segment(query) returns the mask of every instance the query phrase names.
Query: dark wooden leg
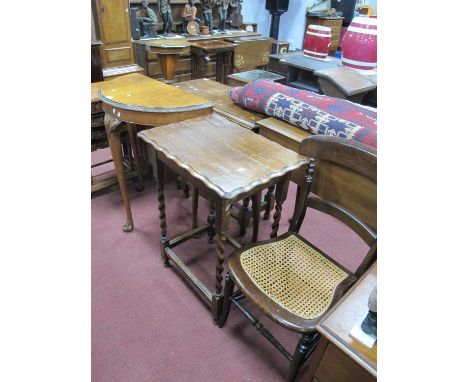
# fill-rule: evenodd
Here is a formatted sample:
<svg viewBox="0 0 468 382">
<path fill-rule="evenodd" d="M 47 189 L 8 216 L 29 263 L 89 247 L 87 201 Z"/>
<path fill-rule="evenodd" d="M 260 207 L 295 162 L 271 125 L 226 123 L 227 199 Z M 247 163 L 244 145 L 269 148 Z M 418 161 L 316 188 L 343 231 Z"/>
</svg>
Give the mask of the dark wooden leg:
<svg viewBox="0 0 468 382">
<path fill-rule="evenodd" d="M 240 236 L 244 236 L 245 235 L 247 231 L 247 227 L 250 220 L 250 211 L 249 206 L 250 202 L 250 198 L 245 198 L 244 197 L 242 206 L 240 209 L 239 213 L 239 217 L 240 233 L 239 231 Z"/>
<path fill-rule="evenodd" d="M 216 325 L 221 315 L 223 306 L 222 284 L 224 268 L 225 252 L 225 247 L 226 237 L 230 215 L 230 204 L 224 200 L 218 200 L 216 204 L 216 223 L 218 232 L 217 245 L 216 251 L 217 251 L 216 279 L 215 284 L 215 292 L 212 298 L 212 310 L 213 318 Z"/>
<path fill-rule="evenodd" d="M 264 214 L 264 220 L 268 220 L 270 217 L 271 210 L 273 209 L 274 205 L 274 194 L 275 186 L 273 185 L 269 187 L 268 188 L 266 195 L 265 193 L 264 201 L 266 202 L 266 206 Z"/>
<path fill-rule="evenodd" d="M 224 293 L 223 304 L 223 308 L 222 315 L 219 320 L 217 325 L 221 328 L 223 327 L 226 321 L 229 314 L 231 302 L 230 297 L 232 296 L 234 288 L 234 284 L 232 279 L 229 274 L 229 272 L 226 273 L 225 282 Z"/>
<path fill-rule="evenodd" d="M 208 232 L 209 242 L 211 244 L 213 243 L 213 239 L 216 234 L 215 220 L 215 204 L 213 199 L 209 199 L 209 213 L 207 221 L 209 225 L 207 232 Z"/>
<path fill-rule="evenodd" d="M 179 58 L 179 54 L 162 54 L 158 53 L 158 56 L 160 63 L 163 79 L 164 82 L 168 84 L 176 82 L 174 80 L 175 67 L 176 69 L 177 62 Z"/>
<path fill-rule="evenodd" d="M 252 242 L 256 242 L 258 238 L 259 224 L 260 217 L 261 201 L 261 192 L 258 192 L 258 193 L 252 196 L 252 205 L 253 225 L 253 229 Z"/>
<path fill-rule="evenodd" d="M 120 191 L 126 211 L 126 222 L 123 227 L 123 232 L 131 232 L 134 228 L 131 210 L 123 167 L 123 162 L 121 144 L 121 139 L 120 135 L 122 126 L 121 125 L 121 121 L 114 117 L 106 113 L 104 121 L 110 148 L 120 189 Z"/>
<path fill-rule="evenodd" d="M 198 227 L 198 209 L 199 193 L 197 188 L 193 187 L 192 194 L 192 229 L 194 229 Z"/>
<path fill-rule="evenodd" d="M 182 182 L 184 183 L 183 190 L 183 194 L 184 198 L 189 198 L 190 196 L 190 184 L 185 180 Z"/>
<path fill-rule="evenodd" d="M 220 83 L 223 83 L 223 74 L 224 70 L 223 65 L 223 57 L 224 59 L 223 53 L 217 53 L 216 62 L 216 81 Z"/>
<path fill-rule="evenodd" d="M 160 228 L 161 234 L 160 238 L 161 248 L 161 255 L 163 262 L 166 267 L 169 266 L 169 259 L 165 252 L 165 248 L 167 248 L 169 244 L 169 240 L 167 234 L 167 225 L 165 209 L 164 185 L 165 181 L 165 172 L 164 163 L 158 159 L 156 160 L 157 174 L 157 181 L 158 203 L 160 224 Z"/>
<path fill-rule="evenodd" d="M 129 156 L 133 157 L 138 177 L 139 183 L 135 189 L 140 192 L 143 191 L 144 187 L 140 163 L 140 156 L 137 141 L 136 132 L 136 128 L 135 124 L 127 123 L 127 127 L 131 149 L 130 155 Z"/>
<path fill-rule="evenodd" d="M 305 359 L 311 348 L 313 343 L 313 335 L 307 334 L 302 337 L 297 346 L 290 366 L 287 378 L 287 382 L 294 382 L 303 364 Z"/>
<path fill-rule="evenodd" d="M 289 228 L 289 231 L 293 231 L 298 232 L 300 229 L 304 219 L 307 208 L 306 207 L 306 201 L 311 191 L 311 186 L 312 178 L 314 170 L 314 161 L 311 161 L 308 166 L 306 170 L 306 175 L 302 184 L 298 184 L 297 189 L 296 198 L 293 217 L 292 217 Z"/>
<path fill-rule="evenodd" d="M 182 187 L 182 178 L 180 174 L 177 174 L 176 177 L 176 189 L 180 190 Z"/>
<path fill-rule="evenodd" d="M 287 175 L 281 182 L 277 184 L 276 189 L 275 197 L 276 201 L 275 212 L 273 217 L 274 219 L 272 226 L 272 230 L 269 238 L 273 238 L 277 237 L 278 227 L 279 229 L 279 223 L 281 219 L 282 206 L 287 196 L 287 191 L 289 183 L 289 178 Z"/>
</svg>

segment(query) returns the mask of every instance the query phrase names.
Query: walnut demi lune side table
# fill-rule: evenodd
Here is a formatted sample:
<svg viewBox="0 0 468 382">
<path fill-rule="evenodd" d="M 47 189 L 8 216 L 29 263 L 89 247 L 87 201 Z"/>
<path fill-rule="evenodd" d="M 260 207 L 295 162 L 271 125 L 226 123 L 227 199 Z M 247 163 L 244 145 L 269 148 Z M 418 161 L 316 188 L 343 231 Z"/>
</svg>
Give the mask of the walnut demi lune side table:
<svg viewBox="0 0 468 382">
<path fill-rule="evenodd" d="M 99 94 L 105 114 L 105 126 L 119 184 L 121 195 L 124 203 L 126 214 L 126 221 L 123 227 L 124 232 L 129 232 L 133 230 L 134 226 L 123 168 L 120 131 L 124 128 L 133 128 L 136 124 L 150 127 L 159 126 L 181 121 L 190 118 L 198 117 L 212 113 L 213 104 L 205 99 L 178 89 L 140 74 L 131 74 L 108 81 L 109 84 L 99 90 Z"/>
<path fill-rule="evenodd" d="M 240 244 L 227 233 L 231 205 L 235 202 L 247 198 L 256 198 L 254 205 L 258 209 L 261 190 L 276 184 L 276 205 L 272 227 L 272 237 L 276 236 L 281 216 L 282 204 L 286 198 L 290 174 L 295 170 L 307 164 L 308 159 L 240 126 L 215 113 L 210 115 L 139 132 L 138 136 L 154 149 L 157 172 L 157 186 L 161 235 L 161 255 L 165 265 L 169 265 L 169 260 L 182 274 L 187 281 L 211 306 L 213 317 L 216 323 L 220 316 L 223 302 L 222 286 L 225 255 L 225 246 L 226 242 L 239 249 Z M 172 239 L 168 238 L 164 193 L 165 167 L 169 167 L 193 185 L 193 210 L 192 230 Z M 206 230 L 211 240 L 218 233 L 216 244 L 217 263 L 215 270 L 214 293 L 200 281 L 173 251 L 174 247 L 196 236 Z M 210 201 L 210 214 L 207 225 L 199 226 L 196 219 L 198 194 Z M 256 241 L 258 222 L 254 222 L 253 241 Z M 254 217 L 259 215 L 259 211 L 254 211 Z"/>
</svg>

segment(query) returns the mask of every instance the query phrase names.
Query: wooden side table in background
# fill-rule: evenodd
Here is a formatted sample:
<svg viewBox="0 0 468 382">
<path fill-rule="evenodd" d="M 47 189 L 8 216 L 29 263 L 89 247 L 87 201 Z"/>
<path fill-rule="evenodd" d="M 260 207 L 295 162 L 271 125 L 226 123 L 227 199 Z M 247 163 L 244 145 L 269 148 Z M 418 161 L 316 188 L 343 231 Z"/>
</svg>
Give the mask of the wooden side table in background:
<svg viewBox="0 0 468 382">
<path fill-rule="evenodd" d="M 201 41 L 192 43 L 190 48 L 192 64 L 192 79 L 199 79 L 205 77 L 205 63 L 209 61 L 210 54 L 216 54 L 216 81 L 223 84 L 226 76 L 232 74 L 233 70 L 233 57 L 236 44 L 224 41 L 212 40 L 210 41 Z"/>
</svg>

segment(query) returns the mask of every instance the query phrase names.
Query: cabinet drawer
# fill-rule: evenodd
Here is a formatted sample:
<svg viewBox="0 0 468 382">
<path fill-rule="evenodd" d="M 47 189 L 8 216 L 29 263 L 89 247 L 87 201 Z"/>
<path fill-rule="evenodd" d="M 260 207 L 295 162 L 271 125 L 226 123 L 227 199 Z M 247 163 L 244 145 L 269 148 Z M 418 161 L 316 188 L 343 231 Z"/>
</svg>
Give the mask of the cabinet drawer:
<svg viewBox="0 0 468 382">
<path fill-rule="evenodd" d="M 187 59 L 182 59 L 177 62 L 176 68 L 176 72 L 177 74 L 181 74 L 190 73 L 191 71 L 191 59 L 189 58 Z M 162 73 L 159 61 L 157 60 L 158 61 L 153 61 L 148 63 L 148 73 L 149 77 L 160 76 Z"/>
<path fill-rule="evenodd" d="M 125 61 L 130 61 L 131 59 L 131 47 L 126 46 L 128 47 L 122 47 L 104 48 L 104 52 L 105 58 L 107 63 L 113 63 Z"/>
<path fill-rule="evenodd" d="M 342 20 L 327 20 L 325 24 L 326 26 L 333 27 L 341 27 L 342 23 Z"/>
</svg>

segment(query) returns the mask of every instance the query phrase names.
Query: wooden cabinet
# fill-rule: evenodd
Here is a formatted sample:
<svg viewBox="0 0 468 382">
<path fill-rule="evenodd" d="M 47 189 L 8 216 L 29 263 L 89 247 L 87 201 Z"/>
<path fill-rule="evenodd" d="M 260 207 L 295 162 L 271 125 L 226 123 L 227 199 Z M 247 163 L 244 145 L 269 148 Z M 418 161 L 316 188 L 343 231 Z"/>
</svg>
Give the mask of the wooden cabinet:
<svg viewBox="0 0 468 382">
<path fill-rule="evenodd" d="M 372 348 L 368 348 L 353 338 L 350 334 L 354 326 L 360 324 L 368 311 L 368 301 L 370 293 L 377 284 L 377 263 L 374 263 L 358 281 L 329 312 L 325 314 L 317 326 L 317 330 L 323 336 L 313 354 L 305 374 L 304 381 L 329 382 L 375 382 L 377 378 L 377 341 Z"/>
<path fill-rule="evenodd" d="M 329 27 L 331 28 L 332 38 L 330 47 L 330 51 L 334 56 L 334 53 L 338 47 L 340 34 L 343 21 L 344 17 L 313 17 L 307 16 L 306 21 L 306 32 L 309 25 L 319 25 Z"/>
<path fill-rule="evenodd" d="M 102 59 L 104 68 L 133 64 L 134 62 L 133 46 L 131 36 L 128 0 L 94 0 L 95 2 L 101 40 L 103 44 L 102 47 Z"/>
</svg>

